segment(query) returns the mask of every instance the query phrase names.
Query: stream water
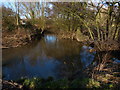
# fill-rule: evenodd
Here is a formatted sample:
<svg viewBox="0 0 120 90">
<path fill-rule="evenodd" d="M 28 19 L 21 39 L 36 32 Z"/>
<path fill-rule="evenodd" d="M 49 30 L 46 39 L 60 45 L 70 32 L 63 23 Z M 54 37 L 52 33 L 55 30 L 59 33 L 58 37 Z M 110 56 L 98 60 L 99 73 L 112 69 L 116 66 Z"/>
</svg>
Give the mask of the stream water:
<svg viewBox="0 0 120 90">
<path fill-rule="evenodd" d="M 55 36 L 51 35 L 45 35 L 39 42 L 35 42 L 30 45 L 25 46 L 17 48 L 4 49 L 2 55 L 2 64 L 3 68 L 2 69 L 3 75 L 3 79 L 8 80 L 15 80 L 19 79 L 23 77 L 27 77 L 29 78 L 36 77 L 47 78 L 50 76 L 51 76 L 57 79 L 60 78 L 66 77 L 72 74 L 77 70 L 81 70 L 90 64 L 94 58 L 94 54 L 87 51 L 90 48 L 86 46 L 83 46 L 79 43 L 77 41 L 65 39 L 57 39 Z"/>
</svg>

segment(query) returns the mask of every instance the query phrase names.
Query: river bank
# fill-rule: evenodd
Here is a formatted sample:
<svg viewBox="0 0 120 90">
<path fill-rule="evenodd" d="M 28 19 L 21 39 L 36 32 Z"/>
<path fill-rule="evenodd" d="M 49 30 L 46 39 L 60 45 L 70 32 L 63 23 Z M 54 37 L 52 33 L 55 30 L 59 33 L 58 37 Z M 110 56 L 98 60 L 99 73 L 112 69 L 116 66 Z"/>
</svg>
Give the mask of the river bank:
<svg viewBox="0 0 120 90">
<path fill-rule="evenodd" d="M 76 77 L 75 76 L 73 80 L 72 76 L 71 78 L 65 78 L 56 80 L 52 77 L 48 77 L 47 79 L 41 78 L 35 78 L 37 77 L 31 78 L 23 78 L 16 81 L 11 81 L 13 80 L 9 81 L 3 80 L 3 89 L 9 89 L 24 90 L 28 89 L 32 90 L 48 88 L 53 89 L 59 88 L 61 89 L 78 88 L 82 88 L 80 89 L 86 88 L 91 89 L 95 88 L 93 89 L 105 89 L 105 90 L 107 89 L 118 90 L 120 85 L 120 79 L 119 75 L 120 75 L 119 69 L 120 64 L 116 64 L 115 62 L 113 66 L 110 62 L 107 67 L 102 71 L 98 73 L 98 71 L 93 73 L 90 69 L 90 68 L 85 70 L 84 72 L 83 70 L 84 76 L 84 78 L 82 73 L 82 75 L 78 73 Z M 94 77 L 95 78 L 91 78 L 92 74 Z"/>
<path fill-rule="evenodd" d="M 28 36 L 26 35 L 25 31 L 21 29 L 22 30 L 17 31 L 19 30 L 12 31 L 14 32 L 10 31 L 12 32 L 4 31 L 2 33 L 2 47 L 3 49 L 8 48 L 19 47 L 25 45 L 29 42 Z"/>
<path fill-rule="evenodd" d="M 78 72 L 72 75 L 70 75 L 71 77 L 63 79 L 56 80 L 58 81 L 51 79 L 53 80 L 47 81 L 48 80 L 43 80 L 41 84 L 41 78 L 36 79 L 32 78 L 34 79 L 25 78 L 22 82 L 14 81 L 4 81 L 3 79 L 3 88 L 8 88 L 12 89 L 10 88 L 18 89 L 16 88 L 20 89 L 29 88 L 27 89 L 33 88 L 31 89 L 36 88 L 55 88 L 54 86 L 56 85 L 56 88 L 104 88 L 104 87 L 107 88 L 117 88 L 119 87 L 115 87 L 119 85 L 119 78 L 120 80 L 119 74 L 120 70 L 119 72 L 119 63 L 115 64 L 116 63 L 111 60 L 108 61 L 111 61 L 104 66 L 106 66 L 105 69 L 103 69 L 103 71 L 102 71 L 98 72 L 94 70 L 94 71 L 98 73 L 95 73 L 93 79 L 92 77 L 93 73 L 92 71 L 94 67 L 91 66 L 84 70 L 84 72 L 86 75 L 86 76 L 83 80 L 82 82 L 81 77 L 81 73 Z M 65 40 L 69 39 L 75 41 L 73 40 L 77 41 L 74 36 L 75 33 L 71 32 L 72 33 L 64 32 L 56 32 L 56 34 L 54 33 L 49 34 L 51 33 L 48 34 L 53 35 L 55 36 L 61 40 L 62 40 L 66 39 Z M 45 43 L 48 38 L 48 40 L 49 44 L 50 42 L 53 43 L 56 39 L 53 37 L 47 38 L 47 36 L 44 41 L 43 40 L 41 44 L 37 45 L 40 46 L 42 44 L 45 46 L 42 48 L 46 48 L 47 51 L 50 51 L 50 52 L 47 52 L 48 57 L 52 57 L 50 56 L 54 54 L 49 53 L 52 52 L 47 48 L 47 45 Z M 64 61 L 64 62 L 66 65 L 70 63 L 73 63 L 69 65 L 74 65 L 74 63 L 76 67 L 77 66 L 76 63 L 72 62 L 69 62 Z M 68 51 L 70 52 L 66 52 L 68 53 L 72 52 L 70 51 L 66 49 L 68 47 L 69 49 L 70 43 L 72 44 L 74 43 L 69 42 L 67 47 L 65 47 L 66 51 Z M 20 44 L 16 43 L 15 45 L 19 45 L 17 47 L 24 45 L 25 45 L 28 43 L 24 44 Z M 41 87 L 37 86 L 36 82 L 37 83 L 40 82 Z M 67 82 L 67 83 L 61 86 L 61 83 L 65 83 L 63 82 Z M 20 36 L 19 35 L 18 39 L 24 34 L 19 34 Z M 11 38 L 12 41 L 17 40 L 12 38 Z M 12 37 L 13 34 L 12 34 L 9 36 L 7 37 Z M 21 38 L 24 39 L 28 37 L 23 37 L 25 38 Z M 49 40 L 53 40 L 54 41 L 49 41 Z M 49 45 L 48 46 L 49 46 L 53 45 L 51 44 Z M 66 44 L 67 44 L 66 40 L 65 43 Z M 58 51 L 57 51 L 56 53 L 58 52 L 58 55 L 59 53 Z M 108 70 L 106 71 L 105 72 L 104 70 Z M 66 60 L 68 61 L 70 59 Z M 57 86 L 56 84 L 54 83 L 57 83 Z M 57 44 L 54 46 L 55 47 Z M 9 43 L 11 43 L 10 41 Z M 38 48 L 37 50 L 39 50 Z M 25 51 L 27 51 L 26 49 Z M 56 57 L 57 55 L 55 55 Z M 58 56 L 59 57 L 60 57 L 59 55 Z M 67 59 L 66 57 L 65 59 Z M 9 39 L 8 40 L 9 42 Z M 74 48 L 75 50 L 75 47 Z M 36 54 L 37 56 L 37 53 Z M 112 74 L 114 75 L 111 75 Z"/>
<path fill-rule="evenodd" d="M 32 35 L 30 33 L 26 32 L 28 30 L 22 29 L 18 29 L 20 30 L 16 30 L 9 32 L 7 31 L 3 31 L 2 34 L 2 47 L 1 48 L 5 49 L 6 48 L 10 48 L 19 47 L 23 46 L 32 42 L 34 42 L 34 41 L 36 37 L 33 37 L 31 40 Z M 60 39 L 68 39 L 75 40 L 79 42 L 85 42 L 88 40 L 84 40 L 84 37 L 80 38 L 82 39 L 80 40 L 77 34 L 77 32 L 69 31 L 59 31 L 55 30 L 57 31 L 54 31 L 50 30 L 52 31 L 47 30 L 43 32 L 46 32 L 42 34 L 44 35 L 45 33 L 45 35 L 48 34 L 53 35 Z M 38 40 L 40 40 L 40 37 L 42 37 L 41 33 L 40 35 L 37 36 L 39 36 Z"/>
<path fill-rule="evenodd" d="M 41 38 L 43 34 L 38 30 L 38 32 L 36 32 L 36 29 L 32 31 L 35 31 L 33 32 L 29 29 L 24 28 L 20 28 L 12 31 L 3 30 L 2 33 L 2 47 L 0 47 L 4 49 L 11 48 L 20 47 L 31 43 L 37 40 L 41 40 L 39 39 Z"/>
<path fill-rule="evenodd" d="M 109 61 L 111 62 L 106 63 L 106 67 L 101 71 L 95 70 L 93 72 L 93 67 L 91 66 L 87 68 L 83 71 L 82 70 L 82 74 L 79 72 L 78 72 L 71 77 L 67 78 L 57 79 L 57 80 L 52 77 L 48 77 L 47 79 L 41 78 L 35 78 L 37 77 L 31 78 L 22 78 L 18 80 L 8 80 L 10 81 L 4 80 L 2 82 L 3 86 L 2 86 L 4 90 L 12 89 L 19 90 L 24 90 L 28 89 L 32 90 L 48 88 L 53 89 L 60 88 L 60 89 L 77 88 L 83 88 L 106 89 L 118 90 L 120 85 L 120 63 L 117 63 L 113 61 Z"/>
</svg>

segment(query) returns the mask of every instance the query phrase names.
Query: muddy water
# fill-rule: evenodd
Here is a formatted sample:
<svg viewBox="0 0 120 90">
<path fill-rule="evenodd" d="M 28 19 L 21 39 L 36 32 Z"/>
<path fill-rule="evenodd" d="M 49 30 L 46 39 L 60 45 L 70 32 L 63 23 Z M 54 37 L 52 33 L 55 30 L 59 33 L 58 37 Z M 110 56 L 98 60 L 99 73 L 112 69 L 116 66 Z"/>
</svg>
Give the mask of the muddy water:
<svg viewBox="0 0 120 90">
<path fill-rule="evenodd" d="M 60 78 L 66 77 L 70 75 L 76 71 L 77 70 L 81 70 L 90 64 L 94 58 L 94 55 L 90 53 L 87 51 L 89 48 L 85 46 L 83 46 L 79 43 L 73 40 L 60 39 L 60 40 L 55 37 L 56 36 L 50 35 L 46 35 L 38 42 L 34 42 L 33 44 L 17 48 L 5 49 L 2 54 L 3 54 L 2 61 L 3 69 L 3 79 L 12 80 L 21 79 L 19 78 L 26 77 L 30 78 L 35 77 L 39 77 L 46 78 L 50 76 L 51 76 L 57 79 Z"/>
</svg>

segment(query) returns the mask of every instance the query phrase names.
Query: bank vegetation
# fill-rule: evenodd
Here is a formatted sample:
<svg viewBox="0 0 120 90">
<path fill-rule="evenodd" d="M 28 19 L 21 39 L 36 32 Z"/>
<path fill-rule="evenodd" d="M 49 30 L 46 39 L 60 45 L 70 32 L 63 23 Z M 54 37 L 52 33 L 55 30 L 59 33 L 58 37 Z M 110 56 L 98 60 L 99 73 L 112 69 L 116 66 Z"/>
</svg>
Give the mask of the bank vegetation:
<svg viewBox="0 0 120 90">
<path fill-rule="evenodd" d="M 4 3 L 1 8 L 2 8 L 2 20 L 3 44 L 2 42 L 3 48 L 16 47 L 24 45 L 35 40 L 40 40 L 40 37 L 45 34 L 54 34 L 60 38 L 69 38 L 88 45 L 89 46 L 93 47 L 93 51 L 92 49 L 91 52 L 96 52 L 96 56 L 94 61 L 87 72 L 90 74 L 92 79 L 96 79 L 97 81 L 97 76 L 107 65 L 111 65 L 111 67 L 115 68 L 115 65 L 107 64 L 110 62 L 114 62 L 110 59 L 112 59 L 111 54 L 116 53 L 115 55 L 119 58 L 120 58 L 119 53 L 120 55 L 120 2 L 109 2 L 101 1 L 97 3 L 91 2 L 20 2 L 8 3 L 9 6 L 7 8 Z M 116 67 L 116 71 L 117 69 L 119 74 L 119 71 Z"/>
</svg>

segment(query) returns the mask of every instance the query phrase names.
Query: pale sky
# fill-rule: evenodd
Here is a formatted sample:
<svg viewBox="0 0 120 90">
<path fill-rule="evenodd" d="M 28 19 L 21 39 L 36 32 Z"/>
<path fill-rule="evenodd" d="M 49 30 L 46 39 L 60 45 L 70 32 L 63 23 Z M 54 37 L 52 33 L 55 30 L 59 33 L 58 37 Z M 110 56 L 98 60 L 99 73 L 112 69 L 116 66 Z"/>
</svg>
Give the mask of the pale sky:
<svg viewBox="0 0 120 90">
<path fill-rule="evenodd" d="M 23 3 L 24 1 L 26 2 L 27 1 L 29 2 L 32 1 L 32 2 L 35 2 L 35 1 L 38 2 L 39 1 L 39 2 L 44 2 L 44 1 L 47 1 L 48 2 L 48 1 L 51 1 L 54 2 L 54 1 L 58 1 L 58 0 L 2 0 L 2 1 L 0 1 L 0 7 L 1 5 L 4 4 L 4 6 L 11 8 L 12 10 L 15 11 L 15 6 L 14 6 L 14 3 L 15 1 L 22 1 Z M 100 0 L 92 0 L 92 1 L 94 4 L 97 4 Z M 79 1 L 88 1 L 88 0 L 79 0 Z M 64 2 L 65 1 L 67 2 L 68 0 L 62 0 Z M 71 1 L 78 1 L 78 0 L 71 0 Z M 111 1 L 116 1 L 116 0 L 111 0 Z M 106 1 L 110 1 L 110 0 L 106 0 Z M 102 0 L 102 1 L 105 1 L 105 0 Z M 89 0 L 90 2 L 91 0 Z M 11 3 L 11 5 L 9 3 Z M 51 8 L 52 6 L 50 6 Z M 104 6 L 104 8 L 106 7 Z M 1 4 L 1 3 L 3 3 Z M 70 1 L 70 0 L 69 1 Z"/>
<path fill-rule="evenodd" d="M 36 2 L 40 1 L 45 2 L 84 2 L 89 1 L 96 2 L 103 1 L 112 2 L 116 2 L 120 1 L 120 0 L 1 0 L 0 2 L 13 2 L 17 1 L 22 2 Z"/>
</svg>

